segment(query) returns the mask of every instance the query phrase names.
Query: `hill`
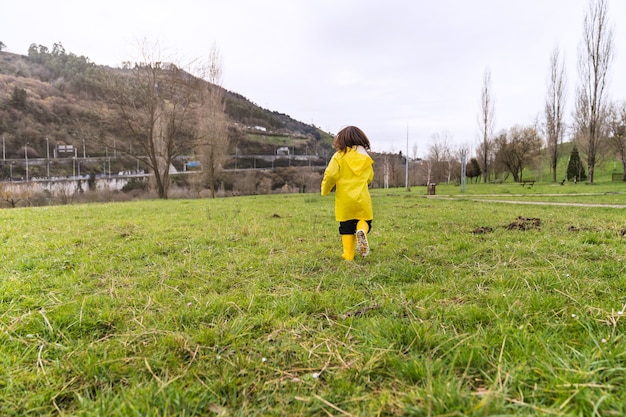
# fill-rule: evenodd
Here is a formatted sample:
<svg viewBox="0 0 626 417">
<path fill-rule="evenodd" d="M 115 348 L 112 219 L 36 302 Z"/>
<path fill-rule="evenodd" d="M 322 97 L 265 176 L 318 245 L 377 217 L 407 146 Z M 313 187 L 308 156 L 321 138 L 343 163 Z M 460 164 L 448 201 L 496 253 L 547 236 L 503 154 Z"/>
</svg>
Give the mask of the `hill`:
<svg viewBox="0 0 626 417">
<path fill-rule="evenodd" d="M 66 52 L 61 44 L 55 44 L 52 50 L 40 45 L 32 44 L 27 56 L 0 51 L 0 134 L 3 144 L 3 160 L 14 158 L 46 158 L 62 146 L 69 146 L 78 154 L 100 156 L 128 149 L 129 143 L 105 120 L 116 110 L 106 101 L 100 74 L 124 70 L 97 65 L 85 57 Z M 294 153 L 319 152 L 331 150 L 331 136 L 314 126 L 298 121 L 283 113 L 262 108 L 238 93 L 224 90 L 225 108 L 229 124 L 229 155 L 237 155 L 275 153 L 277 146 L 286 146 Z M 116 136 L 116 149 L 106 149 L 95 137 Z"/>
</svg>

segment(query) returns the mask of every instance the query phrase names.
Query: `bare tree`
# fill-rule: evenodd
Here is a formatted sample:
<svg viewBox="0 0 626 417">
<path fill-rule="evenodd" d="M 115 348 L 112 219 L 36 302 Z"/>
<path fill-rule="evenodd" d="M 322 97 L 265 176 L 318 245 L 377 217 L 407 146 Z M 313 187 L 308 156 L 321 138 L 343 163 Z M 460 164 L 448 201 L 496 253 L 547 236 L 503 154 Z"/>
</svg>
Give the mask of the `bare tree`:
<svg viewBox="0 0 626 417">
<path fill-rule="evenodd" d="M 11 208 L 15 208 L 22 201 L 26 202 L 29 207 L 31 204 L 31 199 L 33 196 L 33 192 L 31 188 L 25 187 L 14 187 L 9 184 L 5 182 L 0 182 L 0 201 L 6 202 Z"/>
<path fill-rule="evenodd" d="M 117 124 L 126 127 L 123 131 L 132 147 L 129 151 L 134 157 L 139 159 L 151 170 L 154 183 L 159 198 L 168 198 L 170 179 L 170 172 L 177 157 L 190 153 L 197 144 L 197 122 L 203 103 L 206 82 L 175 64 L 161 61 L 158 50 L 144 46 L 142 50 L 142 61 L 134 64 L 132 68 L 112 77 L 109 83 L 109 94 L 118 109 Z"/>
<path fill-rule="evenodd" d="M 421 167 L 424 172 L 424 176 L 426 180 L 425 183 L 427 185 L 433 183 L 433 168 L 434 164 L 432 159 L 428 158 L 426 158 L 421 165 Z"/>
<path fill-rule="evenodd" d="M 390 167 L 389 156 L 388 154 L 384 154 L 383 163 L 383 188 L 388 189 L 389 187 L 389 177 Z"/>
<path fill-rule="evenodd" d="M 548 84 L 548 88 L 545 107 L 545 122 L 546 146 L 549 157 L 553 183 L 557 181 L 557 164 L 559 156 L 559 147 L 562 142 L 564 131 L 563 115 L 565 104 L 565 90 L 566 84 L 564 64 L 560 57 L 560 52 L 557 46 L 553 51 L 550 60 L 550 78 Z"/>
<path fill-rule="evenodd" d="M 577 91 L 575 115 L 577 132 L 582 141 L 581 145 L 586 145 L 581 149 L 587 154 L 588 174 L 588 183 L 594 183 L 594 170 L 599 156 L 605 128 L 604 121 L 607 109 L 607 78 L 611 62 L 613 58 L 613 31 L 608 22 L 608 7 L 607 0 L 591 0 L 588 11 L 584 19 L 583 38 L 579 50 L 578 68 L 580 81 Z"/>
<path fill-rule="evenodd" d="M 626 101 L 619 103 L 615 103 L 611 106 L 609 120 L 609 124 L 610 136 L 613 148 L 621 160 L 623 168 L 623 181 L 626 181 Z"/>
<path fill-rule="evenodd" d="M 449 184 L 451 175 L 451 166 L 452 154 L 450 146 L 451 135 L 447 132 L 443 132 L 441 133 L 437 133 L 432 136 L 432 143 L 428 151 L 427 162 L 430 167 L 430 182 L 440 182 L 445 181 Z"/>
<path fill-rule="evenodd" d="M 224 90 L 221 86 L 222 71 L 219 52 L 214 45 L 209 56 L 206 78 L 208 82 L 205 92 L 201 114 L 198 126 L 197 147 L 202 165 L 202 170 L 205 181 L 209 188 L 211 197 L 215 198 L 216 181 L 221 165 L 228 149 L 228 125 L 225 112 Z"/>
<path fill-rule="evenodd" d="M 454 148 L 451 152 L 450 173 L 451 173 L 450 182 L 453 178 L 459 184 L 461 184 L 463 171 L 465 171 L 465 177 L 468 177 L 467 172 L 468 156 L 470 153 L 470 149 L 468 144 L 462 143 Z M 465 163 L 465 170 L 463 170 L 462 166 L 463 160 Z"/>
<path fill-rule="evenodd" d="M 401 151 L 397 153 L 393 152 L 383 154 L 385 162 L 383 163 L 384 173 L 380 177 L 385 179 L 386 184 L 390 187 L 399 187 L 404 184 L 405 178 L 406 160 Z M 373 178 L 377 178 L 375 174 Z"/>
<path fill-rule="evenodd" d="M 491 92 L 491 72 L 487 69 L 484 74 L 483 80 L 483 84 L 481 92 L 481 110 L 479 116 L 479 125 L 482 137 L 482 141 L 479 146 L 478 153 L 481 164 L 481 169 L 483 176 L 483 181 L 487 183 L 489 175 L 489 165 L 492 154 L 492 147 L 493 143 L 492 138 L 491 139 L 494 126 L 494 117 L 495 111 L 494 103 Z"/>
<path fill-rule="evenodd" d="M 418 156 L 418 147 L 417 143 L 414 143 L 412 147 L 412 158 L 413 160 L 417 160 Z"/>
<path fill-rule="evenodd" d="M 532 127 L 525 127 L 515 126 L 507 132 L 504 132 L 496 138 L 496 146 L 497 150 L 496 157 L 497 163 L 502 166 L 505 170 L 511 173 L 515 182 L 520 182 L 523 178 L 523 170 L 533 159 L 537 155 L 541 148 L 541 139 L 536 129 Z"/>
</svg>

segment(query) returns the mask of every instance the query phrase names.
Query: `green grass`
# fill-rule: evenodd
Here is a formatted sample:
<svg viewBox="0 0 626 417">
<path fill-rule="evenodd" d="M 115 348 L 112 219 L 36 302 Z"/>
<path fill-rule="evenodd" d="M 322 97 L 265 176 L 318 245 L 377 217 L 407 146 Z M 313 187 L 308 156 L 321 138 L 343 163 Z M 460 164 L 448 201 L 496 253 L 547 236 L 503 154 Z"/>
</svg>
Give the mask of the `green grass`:
<svg viewBox="0 0 626 417">
<path fill-rule="evenodd" d="M 435 193 L 439 196 L 451 196 L 468 199 L 495 200 L 520 200 L 532 202 L 557 202 L 578 204 L 582 203 L 593 204 L 626 204 L 626 183 L 620 182 L 603 181 L 594 184 L 582 183 L 575 184 L 567 183 L 562 186 L 558 183 L 544 182 L 538 182 L 531 186 L 523 186 L 519 183 L 487 184 L 477 183 L 467 184 L 465 192 L 461 192 L 459 185 L 437 184 Z M 415 187 L 415 192 L 426 194 L 426 187 Z"/>
<path fill-rule="evenodd" d="M 264 144 L 268 143 L 272 144 L 276 146 L 292 146 L 305 144 L 306 140 L 286 135 L 278 135 L 256 134 L 248 134 L 247 136 L 250 140 Z"/>
<path fill-rule="evenodd" d="M 623 209 L 510 204 L 475 200 L 495 194 L 523 194 L 510 200 L 544 201 L 549 184 L 526 189 L 517 184 L 471 185 L 462 196 L 454 186 L 438 186 L 436 198 L 425 198 L 425 187 L 406 190 L 372 190 L 376 218 L 370 236 L 372 255 L 350 263 L 340 260 L 341 246 L 333 216 L 333 199 L 310 194 L 243 197 L 225 199 L 158 201 L 3 210 L 0 215 L 0 415 L 156 416 L 347 415 L 361 416 L 622 415 L 626 412 L 626 344 L 622 314 L 626 303 L 626 240 L 620 235 L 624 224 Z M 622 183 L 567 187 L 585 191 L 558 201 L 624 202 Z M 520 216 L 541 221 L 525 230 L 510 227 Z"/>
</svg>

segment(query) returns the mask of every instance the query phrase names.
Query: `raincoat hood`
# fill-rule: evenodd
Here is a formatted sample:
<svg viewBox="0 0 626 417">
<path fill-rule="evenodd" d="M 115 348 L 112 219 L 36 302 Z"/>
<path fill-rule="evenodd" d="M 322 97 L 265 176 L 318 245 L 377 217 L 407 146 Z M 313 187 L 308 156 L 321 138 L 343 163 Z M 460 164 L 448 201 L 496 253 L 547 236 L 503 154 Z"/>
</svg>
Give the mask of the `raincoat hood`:
<svg viewBox="0 0 626 417">
<path fill-rule="evenodd" d="M 350 152 L 350 157 L 344 157 L 346 164 L 355 175 L 360 176 L 364 171 L 372 166 L 373 162 L 372 158 L 368 155 L 364 148 L 360 146 L 356 147 L 356 152 Z"/>
</svg>

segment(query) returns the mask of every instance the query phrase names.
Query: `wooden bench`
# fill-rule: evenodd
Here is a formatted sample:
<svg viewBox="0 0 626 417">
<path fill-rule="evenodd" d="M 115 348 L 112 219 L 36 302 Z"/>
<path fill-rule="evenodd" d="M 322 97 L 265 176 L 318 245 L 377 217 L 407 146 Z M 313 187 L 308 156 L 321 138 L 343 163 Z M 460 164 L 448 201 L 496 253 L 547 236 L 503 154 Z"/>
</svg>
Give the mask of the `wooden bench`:
<svg viewBox="0 0 626 417">
<path fill-rule="evenodd" d="M 523 186 L 529 185 L 531 188 L 534 185 L 535 181 L 536 180 L 524 180 L 519 183 Z"/>
</svg>

